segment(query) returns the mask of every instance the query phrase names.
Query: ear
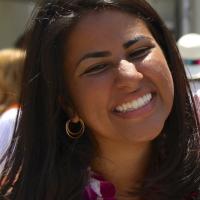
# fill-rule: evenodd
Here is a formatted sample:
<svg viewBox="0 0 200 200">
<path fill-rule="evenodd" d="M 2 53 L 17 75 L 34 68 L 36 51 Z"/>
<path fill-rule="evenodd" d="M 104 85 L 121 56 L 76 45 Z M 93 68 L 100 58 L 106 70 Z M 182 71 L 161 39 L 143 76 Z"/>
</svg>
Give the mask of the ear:
<svg viewBox="0 0 200 200">
<path fill-rule="evenodd" d="M 66 102 L 65 98 L 63 96 L 59 96 L 58 99 L 58 101 L 61 106 L 66 113 L 68 115 L 72 122 L 76 123 L 79 122 L 79 118 L 80 119 L 77 113 L 74 108 L 74 107 L 71 102 Z"/>
</svg>

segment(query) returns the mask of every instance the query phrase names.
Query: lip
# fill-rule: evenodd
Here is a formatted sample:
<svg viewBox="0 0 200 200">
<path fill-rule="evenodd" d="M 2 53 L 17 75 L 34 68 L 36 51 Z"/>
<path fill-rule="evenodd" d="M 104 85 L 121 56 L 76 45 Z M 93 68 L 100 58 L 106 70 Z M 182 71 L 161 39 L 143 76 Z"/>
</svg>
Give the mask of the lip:
<svg viewBox="0 0 200 200">
<path fill-rule="evenodd" d="M 152 94 L 152 98 L 149 103 L 142 107 L 135 110 L 130 111 L 126 112 L 118 112 L 114 109 L 112 110 L 113 114 L 119 117 L 127 119 L 134 119 L 143 117 L 147 116 L 151 114 L 154 108 L 156 101 L 157 97 L 157 93 L 155 92 L 146 92 L 142 95 L 138 95 L 137 97 L 133 98 L 129 101 L 132 101 L 135 100 L 144 95 L 148 93 L 151 93 Z M 130 102 L 128 101 L 126 101 L 126 102 Z M 118 105 L 120 105 L 119 103 Z"/>
</svg>

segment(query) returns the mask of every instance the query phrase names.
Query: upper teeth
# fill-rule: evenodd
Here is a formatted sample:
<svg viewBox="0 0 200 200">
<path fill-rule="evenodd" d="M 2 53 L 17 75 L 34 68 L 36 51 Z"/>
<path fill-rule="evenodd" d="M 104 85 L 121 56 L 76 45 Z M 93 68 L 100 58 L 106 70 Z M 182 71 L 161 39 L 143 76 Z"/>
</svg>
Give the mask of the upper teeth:
<svg viewBox="0 0 200 200">
<path fill-rule="evenodd" d="M 152 94 L 150 93 L 147 94 L 137 99 L 127 103 L 125 103 L 121 105 L 116 107 L 116 111 L 121 112 L 126 112 L 135 110 L 144 106 L 149 103 L 152 98 Z"/>
</svg>

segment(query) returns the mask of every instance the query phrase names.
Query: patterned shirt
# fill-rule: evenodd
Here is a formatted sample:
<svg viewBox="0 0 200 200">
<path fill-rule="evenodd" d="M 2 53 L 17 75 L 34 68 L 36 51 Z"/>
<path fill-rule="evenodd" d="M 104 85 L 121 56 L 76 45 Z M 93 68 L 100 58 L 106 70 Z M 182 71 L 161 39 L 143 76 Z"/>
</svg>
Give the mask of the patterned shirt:
<svg viewBox="0 0 200 200">
<path fill-rule="evenodd" d="M 104 179 L 103 178 L 103 177 L 95 173 L 90 171 L 90 175 L 89 184 L 85 187 L 84 196 L 84 200 L 118 200 L 114 197 L 116 196 L 116 191 L 114 185 Z"/>
<path fill-rule="evenodd" d="M 83 197 L 84 200 L 117 200 L 116 195 L 116 190 L 113 184 L 105 180 L 103 177 L 96 173 L 90 171 L 90 176 L 89 183 L 85 188 L 84 192 Z M 193 192 L 190 194 L 185 198 L 183 199 L 188 200 L 197 200 L 199 195 L 198 194 L 197 192 Z"/>
</svg>

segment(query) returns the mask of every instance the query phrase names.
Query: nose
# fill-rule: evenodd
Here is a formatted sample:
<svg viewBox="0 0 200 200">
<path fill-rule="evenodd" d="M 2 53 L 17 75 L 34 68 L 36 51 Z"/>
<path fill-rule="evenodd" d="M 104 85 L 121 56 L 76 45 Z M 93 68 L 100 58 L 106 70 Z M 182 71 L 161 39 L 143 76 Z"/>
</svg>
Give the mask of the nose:
<svg viewBox="0 0 200 200">
<path fill-rule="evenodd" d="M 143 74 L 137 70 L 137 69 L 134 64 L 126 60 L 121 60 L 119 63 L 117 70 L 117 76 L 116 74 L 115 84 L 116 84 L 118 88 L 127 89 L 131 89 L 131 91 L 135 89 L 138 89 L 140 81 L 143 79 Z"/>
</svg>

